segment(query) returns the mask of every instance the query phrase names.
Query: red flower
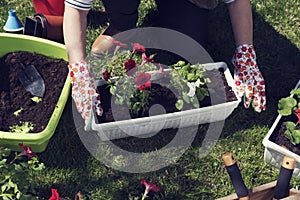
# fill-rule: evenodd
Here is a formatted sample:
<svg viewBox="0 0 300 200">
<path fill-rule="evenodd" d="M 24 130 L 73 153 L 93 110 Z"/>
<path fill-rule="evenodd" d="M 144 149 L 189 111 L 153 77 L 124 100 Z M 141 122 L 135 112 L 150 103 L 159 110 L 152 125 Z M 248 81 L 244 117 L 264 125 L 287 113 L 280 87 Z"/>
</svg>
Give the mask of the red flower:
<svg viewBox="0 0 300 200">
<path fill-rule="evenodd" d="M 123 47 L 127 47 L 127 44 L 121 42 L 117 40 L 114 40 L 113 43 L 118 46 Z"/>
<path fill-rule="evenodd" d="M 143 53 L 142 56 L 142 60 L 145 62 L 154 62 L 154 60 L 147 57 L 146 53 Z"/>
<path fill-rule="evenodd" d="M 56 189 L 51 189 L 52 195 L 49 199 L 50 200 L 59 200 L 59 194 Z"/>
<path fill-rule="evenodd" d="M 33 153 L 30 147 L 28 146 L 26 146 L 21 143 L 20 142 L 19 147 L 23 149 L 23 151 L 18 155 L 21 156 L 27 156 L 29 159 L 33 157 L 34 155 L 35 157 L 35 155 L 34 151 Z"/>
<path fill-rule="evenodd" d="M 146 50 L 144 46 L 138 43 L 132 43 L 132 46 L 134 50 L 134 52 L 140 52 L 144 53 Z"/>
<path fill-rule="evenodd" d="M 147 57 L 146 53 L 142 53 L 142 61 L 141 65 L 142 67 L 145 63 L 150 62 L 154 62 L 154 60 Z"/>
<path fill-rule="evenodd" d="M 300 109 L 299 108 L 295 110 L 295 113 L 298 118 L 298 123 L 300 123 Z"/>
<path fill-rule="evenodd" d="M 110 77 L 110 75 L 108 71 L 106 69 L 103 73 L 103 78 L 107 81 Z"/>
<path fill-rule="evenodd" d="M 137 65 L 135 61 L 131 59 L 130 59 L 124 63 L 125 68 L 126 70 L 126 74 L 130 76 L 134 74 L 135 73 L 137 69 L 136 68 Z"/>
<path fill-rule="evenodd" d="M 145 190 L 144 195 L 146 195 L 152 190 L 153 192 L 157 192 L 161 189 L 154 183 L 156 182 L 147 182 L 146 180 L 142 179 L 140 183 L 142 184 L 146 187 Z"/>
<path fill-rule="evenodd" d="M 150 78 L 151 80 L 151 74 L 143 72 L 139 74 L 138 74 L 136 78 L 134 80 L 138 87 L 138 90 L 143 90 L 149 87 L 151 87 L 151 83 Z"/>
</svg>

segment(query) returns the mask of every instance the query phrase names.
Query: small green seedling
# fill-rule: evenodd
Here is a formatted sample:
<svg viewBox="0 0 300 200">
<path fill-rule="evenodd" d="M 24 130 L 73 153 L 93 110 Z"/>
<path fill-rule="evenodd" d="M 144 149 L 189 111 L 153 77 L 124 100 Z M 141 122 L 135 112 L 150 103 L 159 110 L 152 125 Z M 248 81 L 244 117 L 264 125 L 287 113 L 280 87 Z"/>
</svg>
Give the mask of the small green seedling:
<svg viewBox="0 0 300 200">
<path fill-rule="evenodd" d="M 42 100 L 42 98 L 40 97 L 34 96 L 36 97 L 32 97 L 31 100 L 37 103 L 41 102 Z"/>
<path fill-rule="evenodd" d="M 21 122 L 20 121 L 21 125 L 14 125 L 9 127 L 10 131 L 10 132 L 17 133 L 28 133 L 32 130 L 34 129 L 34 124 L 31 122 Z"/>
<path fill-rule="evenodd" d="M 15 116 L 19 116 L 23 109 L 22 106 L 21 108 L 17 110 L 13 113 Z"/>
<path fill-rule="evenodd" d="M 300 88 L 293 90 L 290 93 L 292 96 L 280 99 L 278 105 L 278 113 L 282 115 L 283 116 L 289 116 L 293 114 L 297 116 L 298 121 L 295 123 L 296 122 L 287 121 L 286 124 L 287 129 L 285 132 L 286 137 L 288 138 L 293 145 L 296 145 L 300 143 L 300 129 L 298 128 L 300 121 Z"/>
</svg>

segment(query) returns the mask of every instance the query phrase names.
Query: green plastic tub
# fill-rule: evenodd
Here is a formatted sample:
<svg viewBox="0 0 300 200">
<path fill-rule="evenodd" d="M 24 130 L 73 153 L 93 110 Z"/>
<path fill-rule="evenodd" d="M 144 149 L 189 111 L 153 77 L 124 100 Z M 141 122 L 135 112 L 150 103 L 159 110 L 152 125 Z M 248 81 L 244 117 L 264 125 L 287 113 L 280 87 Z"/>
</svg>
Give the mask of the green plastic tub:
<svg viewBox="0 0 300 200">
<path fill-rule="evenodd" d="M 65 83 L 61 94 L 57 103 L 57 105 L 45 129 L 41 132 L 37 133 L 25 134 L 6 132 L 0 131 L 0 146 L 7 147 L 15 151 L 20 151 L 23 150 L 19 148 L 19 143 L 30 146 L 34 152 L 43 152 L 46 148 L 50 139 L 53 135 L 55 131 L 65 106 L 70 93 L 70 88 L 71 86 L 69 76 L 68 76 Z M 44 39 L 31 36 L 15 34 L 4 33 L 0 33 L 0 55 L 1 57 L 10 52 L 19 51 L 25 51 L 34 53 L 38 53 L 49 57 L 67 60 L 67 55 L 66 50 L 64 45 L 51 41 Z"/>
</svg>

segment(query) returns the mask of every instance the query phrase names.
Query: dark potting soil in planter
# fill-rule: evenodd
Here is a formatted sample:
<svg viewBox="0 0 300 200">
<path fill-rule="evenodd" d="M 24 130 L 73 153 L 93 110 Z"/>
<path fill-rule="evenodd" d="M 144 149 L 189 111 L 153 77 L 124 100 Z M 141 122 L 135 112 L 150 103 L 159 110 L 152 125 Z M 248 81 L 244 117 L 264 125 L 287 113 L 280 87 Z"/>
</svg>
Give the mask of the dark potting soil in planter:
<svg viewBox="0 0 300 200">
<path fill-rule="evenodd" d="M 273 132 L 270 138 L 271 141 L 279 145 L 280 146 L 286 147 L 288 149 L 292 152 L 300 156 L 300 144 L 296 145 L 293 145 L 285 135 L 285 131 L 287 130 L 285 122 L 287 121 L 291 121 L 296 122 L 297 118 L 294 116 L 291 116 L 287 117 L 282 117 L 277 126 Z M 300 125 L 299 126 L 298 124 L 297 129 L 300 129 Z"/>
<path fill-rule="evenodd" d="M 119 105 L 114 104 L 114 99 L 110 93 L 108 85 L 103 85 L 98 87 L 101 98 L 101 104 L 104 112 L 102 116 L 97 117 L 98 123 L 104 123 L 123 120 L 145 117 L 156 115 L 155 111 L 153 112 L 147 110 L 143 113 L 138 113 L 138 114 L 130 112 L 127 106 Z M 168 88 L 159 84 L 152 84 L 150 89 L 149 106 L 150 110 L 153 105 L 160 105 L 161 107 L 157 109 L 159 114 L 178 112 L 180 111 L 175 106 L 177 99 L 175 94 Z M 231 87 L 227 84 L 223 68 L 218 70 L 207 71 L 207 77 L 211 78 L 211 82 L 207 86 L 214 89 L 214 104 L 228 102 L 237 100 L 237 99 Z M 207 97 L 199 103 L 200 107 L 206 107 L 211 105 L 211 101 L 210 97 Z M 192 106 L 185 103 L 182 110 L 186 110 L 193 109 Z M 213 81 L 220 78 L 220 74 L 223 81 Z M 162 108 L 163 106 L 164 113 L 161 113 Z M 111 108 L 113 103 L 113 109 Z M 223 93 L 225 89 L 225 94 Z M 222 85 L 219 84 L 222 83 Z"/>
<path fill-rule="evenodd" d="M 68 72 L 67 62 L 61 59 L 50 58 L 40 54 L 21 51 L 15 51 L 7 54 L 0 58 L 0 72 L 1 76 L 0 93 L 0 130 L 8 132 L 10 126 L 21 125 L 21 122 L 31 122 L 34 126 L 32 133 L 42 132 L 47 125 L 57 103 L 63 88 Z M 30 64 L 34 65 L 44 80 L 45 86 L 45 93 L 41 102 L 37 103 L 31 100 L 33 96 L 30 92 L 26 91 L 19 80 L 17 74 L 22 67 L 16 62 L 22 62 L 25 66 Z M 14 112 L 20 109 L 21 107 L 22 109 L 18 116 L 14 115 Z"/>
</svg>

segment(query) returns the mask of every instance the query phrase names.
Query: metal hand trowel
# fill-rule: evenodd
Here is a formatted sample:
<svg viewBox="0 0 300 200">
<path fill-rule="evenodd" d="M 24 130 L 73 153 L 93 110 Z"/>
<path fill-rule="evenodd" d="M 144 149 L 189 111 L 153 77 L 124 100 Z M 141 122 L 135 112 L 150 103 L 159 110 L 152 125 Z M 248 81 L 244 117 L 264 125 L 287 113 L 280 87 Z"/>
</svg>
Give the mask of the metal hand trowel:
<svg viewBox="0 0 300 200">
<path fill-rule="evenodd" d="M 45 92 L 45 86 L 43 78 L 41 76 L 37 70 L 34 65 L 32 65 L 24 66 L 23 63 L 19 63 L 21 67 L 21 68 L 17 76 L 24 88 L 32 94 L 32 95 L 40 97 L 44 97 L 43 96 Z"/>
</svg>

